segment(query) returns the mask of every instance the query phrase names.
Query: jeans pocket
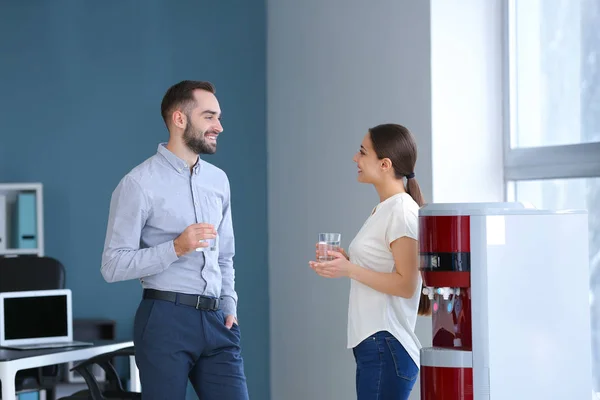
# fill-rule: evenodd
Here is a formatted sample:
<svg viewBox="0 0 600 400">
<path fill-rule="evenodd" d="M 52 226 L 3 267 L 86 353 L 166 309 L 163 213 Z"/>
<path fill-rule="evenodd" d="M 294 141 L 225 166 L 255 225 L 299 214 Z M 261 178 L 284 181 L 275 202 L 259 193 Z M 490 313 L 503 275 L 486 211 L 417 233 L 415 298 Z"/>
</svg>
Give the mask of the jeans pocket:
<svg viewBox="0 0 600 400">
<path fill-rule="evenodd" d="M 413 382 L 417 380 L 419 369 L 402 345 L 395 337 L 386 337 L 385 339 L 394 364 L 397 377 Z"/>
<path fill-rule="evenodd" d="M 358 369 L 367 368 L 372 368 L 376 366 L 380 366 L 382 358 L 382 351 L 381 342 L 377 340 L 376 336 L 370 336 L 357 345 L 353 350 Z"/>
</svg>

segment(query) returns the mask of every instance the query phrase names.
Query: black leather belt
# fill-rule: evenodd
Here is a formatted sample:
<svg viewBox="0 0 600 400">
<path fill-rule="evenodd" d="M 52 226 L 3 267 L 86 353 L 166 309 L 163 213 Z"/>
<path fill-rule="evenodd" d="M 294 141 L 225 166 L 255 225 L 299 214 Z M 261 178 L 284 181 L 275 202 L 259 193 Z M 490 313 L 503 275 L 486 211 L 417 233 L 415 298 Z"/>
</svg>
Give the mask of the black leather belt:
<svg viewBox="0 0 600 400">
<path fill-rule="evenodd" d="M 215 311 L 219 309 L 220 299 L 206 296 L 185 294 L 181 293 L 151 289 L 144 289 L 143 294 L 143 299 L 149 299 L 162 300 L 193 307 L 200 310 L 204 310 Z"/>
</svg>

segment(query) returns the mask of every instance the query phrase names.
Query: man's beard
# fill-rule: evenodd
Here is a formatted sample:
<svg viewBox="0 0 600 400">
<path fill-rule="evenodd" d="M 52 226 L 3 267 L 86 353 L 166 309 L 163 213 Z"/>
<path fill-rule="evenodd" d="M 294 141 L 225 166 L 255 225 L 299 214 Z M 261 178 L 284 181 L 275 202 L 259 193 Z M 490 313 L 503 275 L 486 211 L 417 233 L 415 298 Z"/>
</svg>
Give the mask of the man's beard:
<svg viewBox="0 0 600 400">
<path fill-rule="evenodd" d="M 183 134 L 183 138 L 184 142 L 189 149 L 196 154 L 214 154 L 216 151 L 216 143 L 209 143 L 205 138 L 206 133 L 210 133 L 209 131 L 203 132 L 197 129 L 189 122 L 185 129 Z"/>
</svg>

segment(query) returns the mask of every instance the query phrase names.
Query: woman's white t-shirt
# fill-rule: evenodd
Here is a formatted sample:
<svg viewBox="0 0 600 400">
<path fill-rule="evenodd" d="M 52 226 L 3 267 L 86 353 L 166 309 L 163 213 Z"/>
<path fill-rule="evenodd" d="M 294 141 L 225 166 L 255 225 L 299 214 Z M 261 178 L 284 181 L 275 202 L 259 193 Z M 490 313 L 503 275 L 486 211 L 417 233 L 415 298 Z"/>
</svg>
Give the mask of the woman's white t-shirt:
<svg viewBox="0 0 600 400">
<path fill-rule="evenodd" d="M 355 280 L 351 280 L 348 317 L 348 348 L 354 348 L 365 339 L 379 331 L 388 331 L 402 344 L 417 366 L 419 366 L 419 352 L 421 345 L 414 332 L 419 305 L 422 281 L 421 275 L 418 274 L 417 288 L 411 299 L 393 296 L 379 292 Z M 408 193 L 399 193 L 378 204 L 349 246 L 349 256 L 352 263 L 375 271 L 389 273 L 395 271 L 395 264 L 390 244 L 397 239 L 404 236 L 418 240 L 418 218 L 419 206 Z"/>
</svg>

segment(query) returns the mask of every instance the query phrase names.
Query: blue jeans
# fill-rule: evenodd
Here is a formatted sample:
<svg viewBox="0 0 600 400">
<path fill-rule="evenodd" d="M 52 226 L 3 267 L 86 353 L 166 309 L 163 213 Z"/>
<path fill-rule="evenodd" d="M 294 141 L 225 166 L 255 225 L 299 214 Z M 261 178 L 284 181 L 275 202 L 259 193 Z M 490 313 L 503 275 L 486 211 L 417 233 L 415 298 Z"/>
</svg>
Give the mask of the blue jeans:
<svg viewBox="0 0 600 400">
<path fill-rule="evenodd" d="M 143 400 L 182 400 L 186 398 L 188 378 L 200 400 L 249 400 L 240 347 L 240 330 L 236 323 L 230 330 L 225 325 L 225 317 L 222 311 L 212 311 L 198 310 L 193 307 L 161 300 L 143 299 L 138 308 L 134 323 L 134 338 L 136 363 L 139 369 Z"/>
<path fill-rule="evenodd" d="M 364 340 L 358 345 L 353 350 L 357 365 L 356 378 L 357 400 L 407 400 L 417 379 L 419 369 L 402 345 L 393 335 L 385 331 L 380 331 Z"/>
</svg>

